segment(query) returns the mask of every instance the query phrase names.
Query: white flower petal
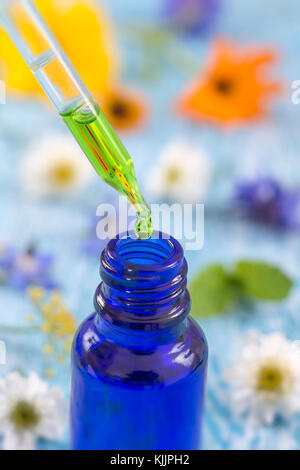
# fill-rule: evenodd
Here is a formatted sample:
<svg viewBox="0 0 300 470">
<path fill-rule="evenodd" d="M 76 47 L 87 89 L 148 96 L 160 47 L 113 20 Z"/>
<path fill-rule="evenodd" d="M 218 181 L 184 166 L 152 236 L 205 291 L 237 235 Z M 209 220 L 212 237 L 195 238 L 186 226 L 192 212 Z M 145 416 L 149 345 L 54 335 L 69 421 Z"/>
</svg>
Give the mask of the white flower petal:
<svg viewBox="0 0 300 470">
<path fill-rule="evenodd" d="M 47 383 L 45 382 L 41 379 L 39 377 L 36 373 L 31 373 L 28 377 L 25 390 L 23 390 L 23 395 L 24 399 L 25 397 L 30 400 L 34 400 L 35 398 L 44 394 L 46 394 L 48 387 Z"/>
<path fill-rule="evenodd" d="M 225 371 L 224 378 L 227 383 L 231 386 L 231 391 L 230 395 L 234 412 L 239 414 L 248 413 L 248 419 L 253 423 L 258 424 L 269 424 L 273 423 L 277 416 L 288 418 L 292 416 L 295 412 L 300 410 L 300 354 L 299 349 L 294 343 L 287 340 L 279 333 L 275 333 L 268 335 L 263 335 L 257 332 L 246 336 L 242 349 L 239 355 L 239 360 L 236 364 Z M 281 377 L 280 388 L 274 389 L 263 389 L 256 387 L 260 372 L 267 367 L 277 367 Z"/>
<path fill-rule="evenodd" d="M 27 379 L 16 373 L 12 373 L 0 381 L 0 432 L 4 437 L 4 442 L 3 447 L 6 449 L 33 449 L 36 437 L 41 437 L 56 440 L 60 438 L 64 431 L 66 423 L 66 403 L 64 399 L 62 391 L 58 388 L 49 388 L 46 382 L 39 378 L 36 373 L 31 373 Z M 39 420 L 36 424 L 21 432 L 13 422 L 10 416 L 13 409 L 20 401 L 24 401 L 33 407 L 38 416 Z"/>
<path fill-rule="evenodd" d="M 201 149 L 193 147 L 189 142 L 182 140 L 177 140 L 169 143 L 162 151 L 160 158 L 149 175 L 148 182 L 148 190 L 156 198 L 166 197 L 177 202 L 186 203 L 200 202 L 206 193 L 210 182 L 212 172 L 210 163 L 205 153 Z M 169 177 L 172 173 L 177 175 L 173 179 Z"/>
<path fill-rule="evenodd" d="M 27 151 L 20 168 L 20 175 L 25 191 L 31 195 L 37 197 L 52 196 L 64 194 L 80 188 L 84 186 L 90 178 L 93 173 L 93 171 L 86 157 L 72 137 L 62 134 L 55 134 L 46 138 L 42 138 L 34 143 Z M 72 177 L 63 184 L 56 184 L 51 176 L 52 172 L 63 164 L 72 169 Z"/>
<path fill-rule="evenodd" d="M 3 450 L 35 450 L 35 444 L 36 438 L 34 434 L 29 432 L 23 433 L 17 433 L 10 429 L 4 434 L 2 448 L 3 446 Z"/>
<path fill-rule="evenodd" d="M 38 426 L 36 430 L 37 435 L 45 439 L 52 440 L 58 440 L 62 438 L 64 431 L 66 427 L 66 420 L 61 418 L 61 416 L 54 416 L 48 418 L 44 416 L 41 422 Z"/>
</svg>

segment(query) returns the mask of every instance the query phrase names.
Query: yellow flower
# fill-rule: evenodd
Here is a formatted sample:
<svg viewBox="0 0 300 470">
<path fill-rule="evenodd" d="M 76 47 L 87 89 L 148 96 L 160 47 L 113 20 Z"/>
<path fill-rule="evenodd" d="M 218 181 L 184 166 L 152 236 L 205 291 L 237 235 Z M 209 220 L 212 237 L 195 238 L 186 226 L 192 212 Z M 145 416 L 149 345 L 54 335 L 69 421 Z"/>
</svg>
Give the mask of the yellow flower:
<svg viewBox="0 0 300 470">
<path fill-rule="evenodd" d="M 44 376 L 48 378 L 54 378 L 56 374 L 54 370 L 50 368 L 45 370 L 44 371 Z"/>
<path fill-rule="evenodd" d="M 61 308 L 60 310 L 56 311 L 47 312 L 45 316 L 45 322 L 41 327 L 43 331 L 57 337 L 61 338 L 65 336 L 74 334 L 75 330 L 75 319 L 67 309 Z"/>
<path fill-rule="evenodd" d="M 59 291 L 52 291 L 51 293 L 47 293 L 32 286 L 28 291 L 29 298 L 33 301 L 42 318 L 42 322 L 39 326 L 40 331 L 41 331 L 47 335 L 49 342 L 46 343 L 43 348 L 43 353 L 46 355 L 50 355 L 57 351 L 58 355 L 58 362 L 61 363 L 65 360 L 65 353 L 69 353 L 72 343 L 72 339 L 76 329 L 76 324 L 74 316 L 71 313 L 65 306 Z"/>
<path fill-rule="evenodd" d="M 71 351 L 72 343 L 72 339 L 70 338 L 66 340 L 65 345 L 65 352 L 69 353 Z"/>
<path fill-rule="evenodd" d="M 59 364 L 64 364 L 66 360 L 66 358 L 63 354 L 59 354 L 61 355 L 58 355 L 57 360 Z"/>
<path fill-rule="evenodd" d="M 29 297 L 32 302 L 35 303 L 35 304 L 40 302 L 44 296 L 45 295 L 45 291 L 43 288 L 36 286 L 30 286 L 27 291 Z"/>
<path fill-rule="evenodd" d="M 39 309 L 44 318 L 44 322 L 40 327 L 42 331 L 48 334 L 52 335 L 57 338 L 63 338 L 64 340 L 69 339 L 68 336 L 72 336 L 74 334 L 76 326 L 74 317 L 64 305 L 59 292 L 58 291 L 54 291 L 48 300 L 42 304 L 39 305 Z"/>
<path fill-rule="evenodd" d="M 54 291 L 51 296 L 51 303 L 54 307 L 56 306 L 60 306 L 62 301 L 60 292 L 58 291 Z"/>
<path fill-rule="evenodd" d="M 52 306 L 50 302 L 46 302 L 48 303 L 44 303 L 41 307 L 41 311 L 44 316 L 44 317 L 49 318 L 47 317 L 51 316 L 52 312 Z"/>
<path fill-rule="evenodd" d="M 66 52 L 77 70 L 92 92 L 103 92 L 116 74 L 118 67 L 118 62 L 111 23 L 104 12 L 94 0 L 70 0 L 63 2 L 59 0 L 36 0 L 36 5 Z M 10 39 L 4 31 L 0 29 L 0 50 L 2 77 L 10 91 L 24 95 L 29 94 L 44 98 L 44 94 L 37 82 Z M 17 24 L 25 34 L 28 42 L 34 51 L 40 51 L 40 44 L 35 35 L 23 12 L 16 10 L 15 17 Z"/>
<path fill-rule="evenodd" d="M 52 354 L 54 349 L 52 345 L 46 344 L 48 345 L 45 345 L 43 349 L 43 353 L 46 355 L 50 355 Z"/>
<path fill-rule="evenodd" d="M 32 314 L 27 314 L 26 316 L 26 320 L 28 323 L 32 323 L 34 320 L 34 315 Z"/>
</svg>

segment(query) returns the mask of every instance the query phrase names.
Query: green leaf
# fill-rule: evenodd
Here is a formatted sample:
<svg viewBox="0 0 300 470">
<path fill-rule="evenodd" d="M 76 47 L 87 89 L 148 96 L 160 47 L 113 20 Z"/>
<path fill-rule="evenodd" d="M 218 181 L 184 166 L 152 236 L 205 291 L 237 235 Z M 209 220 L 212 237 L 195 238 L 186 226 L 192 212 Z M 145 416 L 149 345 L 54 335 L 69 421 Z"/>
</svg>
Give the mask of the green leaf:
<svg viewBox="0 0 300 470">
<path fill-rule="evenodd" d="M 229 276 L 221 265 L 211 265 L 198 274 L 193 280 L 189 289 L 191 296 L 192 306 L 191 314 L 195 317 L 207 317 L 217 313 L 220 313 L 226 309 L 233 301 L 236 295 L 236 287 Z"/>
<path fill-rule="evenodd" d="M 292 286 L 292 280 L 277 267 L 261 262 L 242 260 L 237 265 L 235 271 L 235 276 L 241 283 L 242 291 L 248 296 L 263 300 L 270 300 L 277 301 L 286 298 L 289 293 Z"/>
</svg>

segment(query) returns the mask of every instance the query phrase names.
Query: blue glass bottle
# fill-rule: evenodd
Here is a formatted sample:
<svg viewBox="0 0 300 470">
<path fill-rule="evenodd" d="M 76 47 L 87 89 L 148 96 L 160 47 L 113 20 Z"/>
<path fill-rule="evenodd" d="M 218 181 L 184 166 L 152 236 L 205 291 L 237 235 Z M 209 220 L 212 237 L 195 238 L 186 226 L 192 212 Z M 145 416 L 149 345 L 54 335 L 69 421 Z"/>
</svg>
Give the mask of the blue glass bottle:
<svg viewBox="0 0 300 470">
<path fill-rule="evenodd" d="M 100 272 L 102 281 L 95 294 L 95 313 L 85 320 L 79 328 L 74 339 L 72 355 L 71 420 L 72 448 L 98 450 L 186 450 L 199 449 L 208 351 L 205 336 L 199 327 L 188 315 L 190 308 L 190 297 L 186 287 L 187 265 L 181 245 L 173 238 L 163 239 L 160 234 L 155 233 L 149 240 L 138 240 L 118 237 L 109 242 L 102 254 Z"/>
</svg>

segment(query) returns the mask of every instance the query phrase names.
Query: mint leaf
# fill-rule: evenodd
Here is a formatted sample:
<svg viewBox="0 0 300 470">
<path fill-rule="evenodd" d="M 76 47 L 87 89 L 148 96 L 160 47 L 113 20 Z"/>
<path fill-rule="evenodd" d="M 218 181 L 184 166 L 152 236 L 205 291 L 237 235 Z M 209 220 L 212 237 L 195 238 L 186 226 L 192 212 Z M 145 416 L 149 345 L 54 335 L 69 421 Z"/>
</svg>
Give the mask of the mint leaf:
<svg viewBox="0 0 300 470">
<path fill-rule="evenodd" d="M 231 278 L 225 271 L 221 265 L 211 265 L 198 274 L 192 281 L 189 289 L 191 296 L 192 305 L 191 314 L 195 317 L 207 317 L 217 313 L 219 313 L 228 308 L 234 299 L 236 292 L 236 287 L 232 282 Z"/>
<path fill-rule="evenodd" d="M 292 280 L 278 268 L 274 266 L 261 262 L 242 260 L 236 266 L 234 275 L 241 283 L 242 291 L 248 296 L 263 300 L 271 300 L 276 301 L 284 299 L 289 293 L 292 286 Z"/>
</svg>

